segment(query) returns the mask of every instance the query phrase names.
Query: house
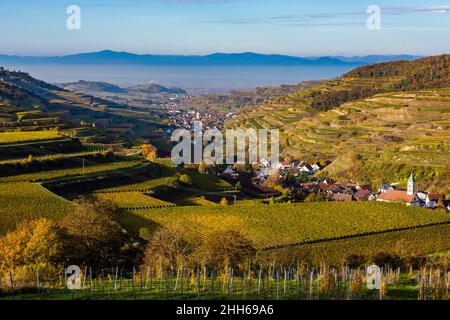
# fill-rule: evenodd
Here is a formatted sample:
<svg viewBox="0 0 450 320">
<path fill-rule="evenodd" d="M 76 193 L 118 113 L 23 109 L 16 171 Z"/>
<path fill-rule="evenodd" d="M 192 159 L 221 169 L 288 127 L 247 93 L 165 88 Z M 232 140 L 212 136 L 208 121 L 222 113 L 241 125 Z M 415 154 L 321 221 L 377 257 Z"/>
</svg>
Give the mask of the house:
<svg viewBox="0 0 450 320">
<path fill-rule="evenodd" d="M 429 193 L 420 191 L 416 193 L 416 194 L 420 201 L 420 205 L 421 207 L 425 207 L 426 205 L 426 203 L 428 194 Z"/>
<path fill-rule="evenodd" d="M 269 162 L 267 159 L 263 158 L 261 160 L 260 158 L 259 164 L 260 162 L 260 166 L 265 167 L 266 167 L 266 168 L 271 166 L 270 160 Z"/>
<path fill-rule="evenodd" d="M 288 170 L 293 167 L 293 164 L 289 162 L 280 162 L 281 168 L 281 169 L 286 170 Z"/>
<path fill-rule="evenodd" d="M 332 201 L 345 202 L 349 202 L 353 201 L 353 199 L 352 195 L 340 193 L 332 193 L 331 197 L 330 197 Z"/>
<path fill-rule="evenodd" d="M 320 191 L 319 185 L 317 183 L 313 182 L 305 182 L 307 183 L 302 183 L 300 184 L 300 188 L 303 192 L 307 194 L 312 193 L 316 193 L 317 195 Z"/>
<path fill-rule="evenodd" d="M 371 201 L 375 199 L 375 197 L 372 193 L 371 191 L 364 189 L 360 189 L 352 196 L 358 201 Z"/>
<path fill-rule="evenodd" d="M 303 172 L 308 173 L 306 174 L 310 175 L 314 173 L 314 169 L 309 165 L 307 164 L 305 164 L 300 167 L 300 171 Z"/>
<path fill-rule="evenodd" d="M 325 184 L 326 184 L 330 185 L 335 183 L 336 181 L 330 178 L 326 178 L 324 179 L 323 179 L 322 183 Z"/>
<path fill-rule="evenodd" d="M 272 163 L 270 168 L 271 168 L 277 171 L 285 169 L 284 168 L 284 167 L 282 163 L 280 162 L 276 163 Z"/>
<path fill-rule="evenodd" d="M 301 168 L 305 163 L 305 161 L 301 160 L 302 161 L 296 160 L 293 161 L 293 166 L 298 167 L 296 168 Z"/>
<path fill-rule="evenodd" d="M 357 190 L 366 190 L 371 191 L 372 189 L 371 185 L 367 184 L 358 184 L 356 187 Z"/>
<path fill-rule="evenodd" d="M 395 202 L 407 204 L 407 205 L 420 206 L 420 200 L 415 192 L 413 195 L 408 194 L 408 192 L 404 190 L 388 190 L 383 193 L 379 194 L 377 198 L 377 201 L 386 202 Z"/>
<path fill-rule="evenodd" d="M 395 189 L 392 185 L 388 184 L 382 184 L 379 189 L 378 191 L 379 193 L 383 193 L 390 190 L 394 190 Z"/>
<path fill-rule="evenodd" d="M 239 178 L 239 174 L 236 169 L 232 166 L 230 165 L 223 171 L 222 175 L 225 176 L 232 177 L 230 178 L 235 179 Z"/>
<path fill-rule="evenodd" d="M 439 202 L 439 200 L 442 200 L 442 204 L 444 202 L 445 198 L 443 194 L 432 194 L 428 193 L 425 202 L 425 206 L 429 208 L 436 208 Z"/>
<path fill-rule="evenodd" d="M 335 183 L 330 185 L 321 183 L 319 183 L 319 187 L 322 192 L 331 193 L 338 193 L 344 191 L 341 184 L 339 184 Z"/>
<path fill-rule="evenodd" d="M 319 162 L 314 163 L 312 166 L 311 164 L 311 168 L 314 170 L 312 171 L 318 171 L 322 170 L 322 168 Z"/>
<path fill-rule="evenodd" d="M 263 167 L 261 168 L 255 172 L 256 176 L 260 178 L 260 179 L 264 179 L 271 175 L 275 174 L 277 171 L 271 168 L 267 167 Z"/>
</svg>

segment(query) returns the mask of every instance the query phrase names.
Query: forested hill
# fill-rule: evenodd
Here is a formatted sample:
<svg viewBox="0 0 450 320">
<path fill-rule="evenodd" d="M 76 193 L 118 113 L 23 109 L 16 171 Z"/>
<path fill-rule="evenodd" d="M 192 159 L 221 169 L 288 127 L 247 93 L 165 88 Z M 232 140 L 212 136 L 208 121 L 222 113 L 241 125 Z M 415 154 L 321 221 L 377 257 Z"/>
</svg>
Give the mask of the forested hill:
<svg viewBox="0 0 450 320">
<path fill-rule="evenodd" d="M 430 88 L 443 87 L 450 85 L 450 54 L 445 55 L 429 57 L 412 61 L 401 61 L 369 65 L 357 68 L 351 71 L 344 76 L 350 78 L 354 77 L 359 78 L 397 77 L 401 79 L 392 85 L 392 89 L 401 90 L 417 90 Z"/>
<path fill-rule="evenodd" d="M 401 90 L 401 91 L 416 90 L 445 87 L 450 85 L 450 55 L 440 55 L 412 61 L 399 61 L 369 65 L 357 68 L 344 75 L 339 83 L 335 86 L 335 82 L 330 82 L 331 87 L 324 90 L 313 91 L 312 96 L 311 109 L 317 111 L 325 111 L 337 107 L 346 102 L 369 97 L 375 94 L 380 93 Z M 346 81 L 350 86 L 341 87 Z"/>
</svg>

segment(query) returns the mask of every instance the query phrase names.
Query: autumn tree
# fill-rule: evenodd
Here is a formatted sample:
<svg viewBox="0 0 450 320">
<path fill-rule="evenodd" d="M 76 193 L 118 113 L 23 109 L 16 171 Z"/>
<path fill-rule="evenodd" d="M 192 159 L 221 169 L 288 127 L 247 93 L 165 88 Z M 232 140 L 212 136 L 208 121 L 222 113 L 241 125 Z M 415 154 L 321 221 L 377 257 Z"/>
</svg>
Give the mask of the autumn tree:
<svg viewBox="0 0 450 320">
<path fill-rule="evenodd" d="M 221 268 L 227 266 L 238 269 L 241 264 L 254 256 L 256 252 L 256 250 L 252 242 L 237 231 L 231 230 L 219 231 L 212 234 L 203 242 L 199 250 L 200 257 L 204 259 L 207 264 L 211 267 Z"/>
<path fill-rule="evenodd" d="M 198 168 L 198 172 L 201 174 L 206 174 L 207 167 L 206 163 L 202 161 L 199 165 Z"/>
<path fill-rule="evenodd" d="M 46 219 L 40 219 L 27 222 L 22 224 L 14 231 L 8 233 L 0 239 L 0 270 L 8 270 L 24 266 L 33 266 L 41 264 L 48 265 L 57 265 L 62 262 L 63 248 L 62 232 L 54 222 Z"/>
<path fill-rule="evenodd" d="M 179 263 L 183 264 L 187 260 L 188 256 L 192 253 L 196 245 L 192 242 L 186 240 L 188 232 L 187 232 L 186 227 L 180 224 L 174 224 L 162 227 L 155 231 L 148 244 L 145 253 L 144 264 L 147 266 L 153 266 L 159 262 L 163 263 L 164 266 L 174 267 Z"/>
<path fill-rule="evenodd" d="M 76 202 L 77 204 L 73 210 L 63 218 L 60 224 L 64 229 L 67 234 L 67 243 L 71 245 L 66 249 L 67 255 L 71 263 L 82 265 L 93 265 L 97 267 L 129 266 L 138 264 L 143 255 L 143 242 L 122 228 L 118 221 L 119 210 L 110 202 L 93 202 L 86 199 L 81 199 Z"/>
<path fill-rule="evenodd" d="M 229 203 L 226 197 L 222 197 L 220 201 L 220 205 L 223 206 L 228 206 L 229 204 Z"/>
<path fill-rule="evenodd" d="M 146 144 L 141 147 L 141 152 L 144 157 L 149 161 L 154 161 L 157 157 L 157 148 L 151 144 Z"/>
</svg>

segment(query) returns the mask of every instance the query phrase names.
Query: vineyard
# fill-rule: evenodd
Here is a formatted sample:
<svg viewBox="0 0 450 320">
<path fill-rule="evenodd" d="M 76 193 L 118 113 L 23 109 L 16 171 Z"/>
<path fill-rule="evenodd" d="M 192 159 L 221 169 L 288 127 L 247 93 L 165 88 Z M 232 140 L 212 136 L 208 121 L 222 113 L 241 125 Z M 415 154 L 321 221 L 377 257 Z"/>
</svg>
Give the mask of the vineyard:
<svg viewBox="0 0 450 320">
<path fill-rule="evenodd" d="M 8 144 L 24 142 L 47 140 L 57 139 L 62 137 L 58 131 L 54 130 L 45 130 L 41 131 L 28 131 L 6 132 L 0 132 L 0 144 Z"/>
<path fill-rule="evenodd" d="M 319 265 L 323 263 L 337 266 L 341 265 L 345 257 L 351 255 L 358 255 L 369 261 L 371 257 L 380 252 L 403 257 L 418 255 L 427 255 L 436 252 L 450 250 L 450 224 L 444 224 L 407 230 L 343 239 L 316 243 L 262 252 L 262 256 L 275 257 L 279 259 L 286 259 L 285 263 L 296 263 L 292 260 L 300 259 L 304 262 L 313 265 Z"/>
<path fill-rule="evenodd" d="M 97 193 L 93 195 L 96 200 L 107 201 L 111 201 L 120 208 L 127 208 L 129 209 L 147 207 L 174 206 L 174 204 L 169 203 L 150 196 L 146 194 L 138 192 L 117 192 L 113 193 Z"/>
<path fill-rule="evenodd" d="M 351 236 L 357 236 L 429 225 L 450 222 L 450 216 L 444 212 L 432 211 L 395 204 L 377 203 L 344 203 L 329 202 L 325 203 L 292 204 L 270 205 L 250 205 L 202 207 L 165 208 L 152 210 L 138 210 L 129 215 L 136 215 L 146 222 L 149 228 L 159 225 L 164 225 L 176 220 L 189 228 L 190 236 L 204 238 L 214 231 L 233 229 L 239 231 L 253 241 L 258 248 L 265 248 L 296 244 L 312 243 L 316 241 L 331 240 Z M 137 221 L 135 217 L 130 217 L 129 222 Z M 132 225 L 135 229 L 140 226 Z"/>
<path fill-rule="evenodd" d="M 94 156 L 101 153 L 97 151 L 83 151 L 79 152 L 67 153 L 49 154 L 51 155 L 34 156 L 33 159 L 35 161 L 39 161 L 43 162 L 48 161 L 53 161 L 63 159 L 68 160 L 72 160 L 72 158 L 86 157 L 93 156 Z M 0 165 L 11 164 L 18 163 L 16 162 L 26 161 L 26 160 L 22 158 L 18 158 L 16 159 L 0 160 Z"/>
<path fill-rule="evenodd" d="M 38 268 L 31 268 L 20 275 L 25 279 L 17 278 L 12 272 L 8 276 L 0 274 L 0 299 L 29 300 L 51 299 L 66 300 L 146 300 L 154 299 L 195 300 L 209 299 L 228 300 L 340 300 L 449 300 L 450 272 L 436 268 L 423 268 L 406 272 L 384 265 L 380 273 L 380 289 L 368 288 L 369 276 L 365 268 L 353 268 L 342 266 L 338 268 L 328 267 L 324 265 L 319 268 L 310 268 L 301 264 L 287 268 L 273 262 L 262 265 L 248 265 L 243 273 L 229 268 L 218 270 L 205 267 L 188 268 L 178 264 L 170 270 L 142 266 L 138 268 L 127 269 L 116 267 L 101 269 L 90 266 L 80 268 L 79 279 L 80 287 L 76 289 L 69 288 L 67 284 L 68 269 L 43 270 Z"/>
<path fill-rule="evenodd" d="M 192 187 L 200 189 L 210 191 L 214 191 L 226 189 L 233 187 L 229 183 L 221 179 L 214 176 L 190 172 L 188 172 L 188 173 L 192 180 Z"/>
<path fill-rule="evenodd" d="M 41 217 L 53 219 L 60 219 L 71 208 L 73 204 L 53 194 L 38 184 L 26 183 L 2 183 L 0 187 L 0 234 L 3 234 L 12 229 L 19 223 Z"/>
<path fill-rule="evenodd" d="M 100 193 L 125 192 L 139 191 L 143 192 L 148 191 L 157 187 L 162 186 L 170 186 L 176 181 L 176 177 L 164 177 L 162 178 L 152 179 L 140 182 L 133 183 L 120 186 L 102 189 L 97 190 L 96 193 Z"/>
<path fill-rule="evenodd" d="M 109 172 L 112 171 L 131 168 L 136 167 L 143 163 L 139 161 L 133 160 L 131 161 L 122 161 L 104 164 L 94 165 L 86 165 L 85 168 L 81 167 L 66 169 L 55 170 L 45 171 L 35 173 L 23 174 L 12 176 L 0 178 L 0 182 L 20 181 L 35 182 L 45 181 L 60 178 L 72 177 L 92 174 Z"/>
</svg>

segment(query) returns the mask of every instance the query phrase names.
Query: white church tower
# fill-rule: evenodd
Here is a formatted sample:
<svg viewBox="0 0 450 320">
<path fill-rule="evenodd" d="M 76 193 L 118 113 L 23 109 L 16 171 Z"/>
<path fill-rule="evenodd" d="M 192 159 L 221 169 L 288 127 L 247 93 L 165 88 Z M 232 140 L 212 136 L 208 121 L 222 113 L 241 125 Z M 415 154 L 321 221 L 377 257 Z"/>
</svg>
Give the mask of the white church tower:
<svg viewBox="0 0 450 320">
<path fill-rule="evenodd" d="M 414 195 L 417 191 L 417 187 L 416 182 L 412 173 L 411 174 L 408 180 L 407 189 L 407 195 L 411 195 L 410 196 Z"/>
</svg>

